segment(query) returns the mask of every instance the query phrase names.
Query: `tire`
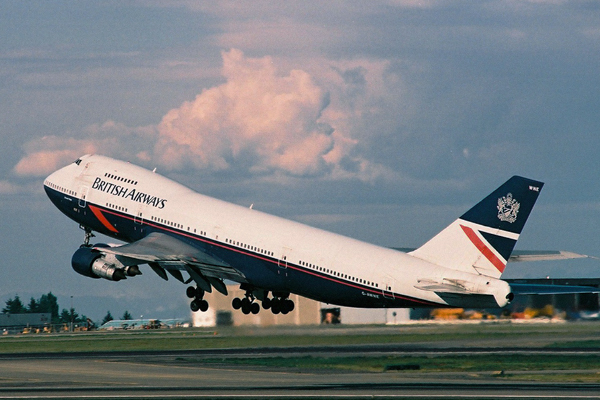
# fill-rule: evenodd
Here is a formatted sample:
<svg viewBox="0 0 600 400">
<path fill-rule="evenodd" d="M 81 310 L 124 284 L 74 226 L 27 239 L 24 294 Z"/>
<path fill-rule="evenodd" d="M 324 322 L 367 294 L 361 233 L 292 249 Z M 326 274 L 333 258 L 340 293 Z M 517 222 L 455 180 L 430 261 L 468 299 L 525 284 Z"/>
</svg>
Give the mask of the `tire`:
<svg viewBox="0 0 600 400">
<path fill-rule="evenodd" d="M 279 314 L 281 311 L 281 304 L 279 300 L 274 299 L 271 303 L 271 310 L 273 314 Z"/>
<path fill-rule="evenodd" d="M 209 303 L 205 300 L 201 300 L 199 305 L 199 309 L 203 312 L 207 311 L 209 307 Z"/>
<path fill-rule="evenodd" d="M 196 312 L 200 309 L 200 305 L 198 300 L 193 300 L 190 305 L 191 310 L 194 312 Z"/>
<path fill-rule="evenodd" d="M 237 298 L 234 298 L 232 301 L 232 307 L 236 310 L 240 309 L 242 305 L 242 303 L 241 299 Z"/>
<path fill-rule="evenodd" d="M 187 297 L 192 299 L 196 297 L 196 288 L 192 286 L 190 286 L 186 289 L 186 293 Z"/>
<path fill-rule="evenodd" d="M 250 304 L 251 304 L 248 298 L 243 298 L 241 301 L 241 305 L 242 309 L 247 308 L 245 309 L 249 309 Z"/>
<path fill-rule="evenodd" d="M 250 304 L 249 302 L 247 303 L 243 303 L 241 309 L 243 313 L 244 314 L 246 315 L 250 314 L 251 310 L 250 309 Z"/>
<path fill-rule="evenodd" d="M 290 312 L 294 310 L 295 306 L 294 302 L 292 300 L 288 299 L 286 299 L 284 304 L 287 311 Z"/>
<path fill-rule="evenodd" d="M 272 301 L 267 296 L 262 302 L 262 307 L 266 310 L 267 310 L 271 307 Z"/>
<path fill-rule="evenodd" d="M 254 314 L 258 314 L 260 310 L 260 307 L 258 303 L 252 303 L 250 309 L 253 315 Z"/>
</svg>

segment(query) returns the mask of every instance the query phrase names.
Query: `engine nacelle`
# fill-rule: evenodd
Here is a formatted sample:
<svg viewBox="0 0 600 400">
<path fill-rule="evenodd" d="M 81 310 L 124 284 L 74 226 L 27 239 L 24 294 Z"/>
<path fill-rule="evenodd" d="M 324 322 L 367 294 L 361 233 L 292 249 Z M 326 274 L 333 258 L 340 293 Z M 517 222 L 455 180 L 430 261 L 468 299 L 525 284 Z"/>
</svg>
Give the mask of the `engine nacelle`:
<svg viewBox="0 0 600 400">
<path fill-rule="evenodd" d="M 122 279 L 126 279 L 125 268 L 127 268 L 112 256 L 110 262 L 104 258 L 102 253 L 95 251 L 89 247 L 81 247 L 72 255 L 72 268 L 78 273 L 87 277 L 94 278 L 103 278 L 108 280 L 117 281 Z M 108 247 L 106 246 L 98 245 L 102 247 Z"/>
</svg>

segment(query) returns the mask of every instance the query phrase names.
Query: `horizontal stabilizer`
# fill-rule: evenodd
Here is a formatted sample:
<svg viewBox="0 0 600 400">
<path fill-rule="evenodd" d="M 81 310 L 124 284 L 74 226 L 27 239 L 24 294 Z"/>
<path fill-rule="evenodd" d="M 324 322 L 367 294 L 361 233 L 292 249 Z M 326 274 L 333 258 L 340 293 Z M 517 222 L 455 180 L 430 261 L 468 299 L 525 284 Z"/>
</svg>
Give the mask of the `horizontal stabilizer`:
<svg viewBox="0 0 600 400">
<path fill-rule="evenodd" d="M 539 295 L 544 294 L 548 295 L 555 294 L 565 294 L 600 293 L 600 289 L 595 287 L 583 286 L 555 285 L 547 284 L 512 283 L 510 285 L 513 294 L 518 295 Z"/>
<path fill-rule="evenodd" d="M 558 250 L 559 251 L 536 251 L 520 250 L 522 251 L 515 250 L 509 258 L 509 262 L 521 262 L 538 261 L 561 260 L 571 259 L 586 258 L 596 258 L 587 255 L 579 254 L 571 252 Z"/>
<path fill-rule="evenodd" d="M 585 258 L 597 259 L 597 257 L 560 250 L 514 250 L 509 258 L 508 262 L 527 262 L 544 261 L 561 260 Z M 417 249 L 415 248 L 404 248 L 394 247 L 393 249 L 405 253 L 409 253 Z"/>
</svg>

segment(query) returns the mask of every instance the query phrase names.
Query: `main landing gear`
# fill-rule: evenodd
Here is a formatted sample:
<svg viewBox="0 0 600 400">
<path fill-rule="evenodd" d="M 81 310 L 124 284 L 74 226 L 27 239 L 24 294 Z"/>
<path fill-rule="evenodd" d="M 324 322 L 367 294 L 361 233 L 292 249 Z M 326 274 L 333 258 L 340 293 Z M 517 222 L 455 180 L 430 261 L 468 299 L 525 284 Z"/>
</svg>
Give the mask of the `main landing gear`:
<svg viewBox="0 0 600 400">
<path fill-rule="evenodd" d="M 234 309 L 241 309 L 243 313 L 247 315 L 251 313 L 254 314 L 258 314 L 260 310 L 259 304 L 254 302 L 254 296 L 246 294 L 247 295 L 243 299 L 237 298 L 233 298 L 232 305 Z"/>
<path fill-rule="evenodd" d="M 271 299 L 267 298 L 264 299 L 262 304 L 264 309 L 271 309 L 272 314 L 278 314 L 280 313 L 285 315 L 294 310 L 295 306 L 294 302 L 288 298 L 289 294 L 287 296 L 275 297 Z"/>
<path fill-rule="evenodd" d="M 205 291 L 198 287 L 189 286 L 186 291 L 187 298 L 193 299 L 190 304 L 190 309 L 194 312 L 200 311 L 204 312 L 208 310 L 209 306 L 208 302 L 205 300 L 203 298 Z"/>
<path fill-rule="evenodd" d="M 273 293 L 273 298 L 268 298 L 268 292 L 264 291 L 262 298 L 262 307 L 266 310 L 271 309 L 272 314 L 287 314 L 293 310 L 295 306 L 293 301 L 289 299 L 289 293 Z M 260 310 L 260 306 L 255 301 L 257 298 L 252 290 L 247 290 L 244 299 L 234 298 L 232 302 L 233 309 L 241 309 L 242 312 L 247 315 L 251 313 L 254 314 L 258 314 Z"/>
<path fill-rule="evenodd" d="M 272 293 L 272 297 L 268 298 L 269 292 L 261 290 L 253 290 L 252 288 L 242 287 L 246 292 L 244 298 L 234 298 L 232 302 L 233 309 L 240 310 L 246 315 L 251 314 L 255 315 L 259 313 L 261 308 L 258 301 L 262 302 L 262 308 L 266 310 L 270 309 L 273 314 L 287 314 L 295 309 L 295 303 L 289 297 L 290 293 L 276 292 Z M 205 293 L 200 287 L 189 286 L 186 291 L 187 297 L 191 299 L 190 308 L 193 312 L 201 311 L 204 312 L 208 310 L 209 306 L 208 302 L 203 298 Z"/>
</svg>

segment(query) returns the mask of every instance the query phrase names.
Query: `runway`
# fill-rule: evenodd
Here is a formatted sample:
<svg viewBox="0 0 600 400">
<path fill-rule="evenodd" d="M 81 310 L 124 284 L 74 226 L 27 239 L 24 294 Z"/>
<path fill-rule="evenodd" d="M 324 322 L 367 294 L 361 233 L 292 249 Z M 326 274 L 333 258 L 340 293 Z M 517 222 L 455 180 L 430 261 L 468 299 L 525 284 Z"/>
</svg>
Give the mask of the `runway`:
<svg viewBox="0 0 600 400">
<path fill-rule="evenodd" d="M 384 372 L 346 372 L 289 368 L 282 369 L 222 364 L 202 364 L 202 357 L 221 357 L 225 360 L 232 357 L 265 356 L 290 357 L 297 354 L 319 354 L 334 353 L 367 355 L 376 352 L 392 350 L 390 346 L 323 346 L 310 348 L 246 349 L 232 349 L 197 351 L 133 352 L 78 354 L 17 354 L 0 356 L 0 399 L 117 398 L 139 399 L 144 398 L 206 399 L 211 398 L 251 399 L 278 398 L 286 399 L 307 398 L 434 398 L 440 399 L 461 398 L 499 399 L 552 398 L 579 399 L 600 398 L 600 384 L 556 383 L 534 383 L 500 379 L 493 373 L 422 373 L 410 371 Z M 481 353 L 481 349 L 437 349 L 396 346 L 394 351 L 423 352 L 433 356 L 437 352 L 455 351 Z M 568 351 L 563 349 L 547 350 L 549 356 Z M 511 349 L 516 352 L 525 352 L 531 349 Z"/>
</svg>

